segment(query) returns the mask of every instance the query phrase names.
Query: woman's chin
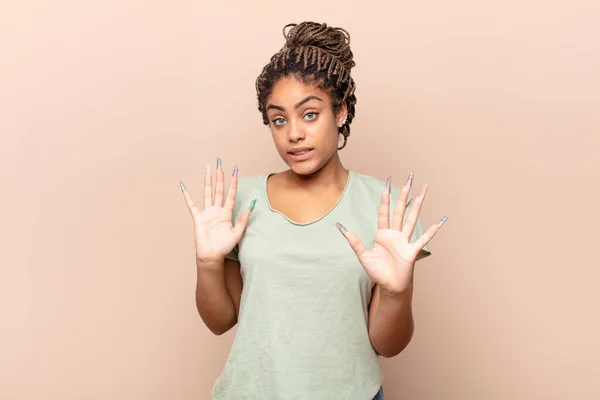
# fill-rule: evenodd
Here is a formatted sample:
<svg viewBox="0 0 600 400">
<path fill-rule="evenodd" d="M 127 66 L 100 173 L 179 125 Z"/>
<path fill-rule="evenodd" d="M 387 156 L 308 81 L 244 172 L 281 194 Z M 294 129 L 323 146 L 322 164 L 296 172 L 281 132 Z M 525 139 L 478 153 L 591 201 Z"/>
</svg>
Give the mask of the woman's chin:
<svg viewBox="0 0 600 400">
<path fill-rule="evenodd" d="M 311 162 L 310 163 L 304 162 L 300 163 L 290 162 L 292 163 L 288 163 L 288 165 L 292 171 L 294 173 L 298 175 L 309 175 L 313 174 L 318 171 L 318 167 L 315 163 Z"/>
</svg>

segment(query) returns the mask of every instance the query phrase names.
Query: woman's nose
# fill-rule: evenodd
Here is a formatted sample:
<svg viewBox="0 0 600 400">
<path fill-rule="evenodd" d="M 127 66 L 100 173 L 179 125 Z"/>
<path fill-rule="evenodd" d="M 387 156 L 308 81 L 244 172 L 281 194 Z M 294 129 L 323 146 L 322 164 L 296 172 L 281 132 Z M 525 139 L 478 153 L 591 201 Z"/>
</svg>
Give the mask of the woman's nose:
<svg viewBox="0 0 600 400">
<path fill-rule="evenodd" d="M 304 139 L 305 138 L 305 134 L 303 129 L 300 123 L 292 122 L 287 126 L 289 127 L 288 136 L 290 142 L 297 142 Z"/>
</svg>

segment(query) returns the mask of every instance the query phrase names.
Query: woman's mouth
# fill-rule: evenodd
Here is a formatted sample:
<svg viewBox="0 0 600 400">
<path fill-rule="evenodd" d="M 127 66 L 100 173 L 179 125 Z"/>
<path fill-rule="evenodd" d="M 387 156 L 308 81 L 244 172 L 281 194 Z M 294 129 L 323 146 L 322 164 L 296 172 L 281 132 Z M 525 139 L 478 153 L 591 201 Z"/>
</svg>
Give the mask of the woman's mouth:
<svg viewBox="0 0 600 400">
<path fill-rule="evenodd" d="M 313 151 L 313 149 L 296 149 L 298 150 L 291 151 L 288 153 L 293 161 L 302 161 L 306 160 L 312 155 Z"/>
</svg>

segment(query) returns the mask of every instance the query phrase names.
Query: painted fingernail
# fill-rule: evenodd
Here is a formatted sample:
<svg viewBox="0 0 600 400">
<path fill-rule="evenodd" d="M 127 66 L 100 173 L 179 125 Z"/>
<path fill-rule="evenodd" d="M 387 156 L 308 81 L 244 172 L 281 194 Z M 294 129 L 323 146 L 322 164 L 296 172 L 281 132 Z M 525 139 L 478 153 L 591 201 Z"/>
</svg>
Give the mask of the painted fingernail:
<svg viewBox="0 0 600 400">
<path fill-rule="evenodd" d="M 336 222 L 336 225 L 339 230 L 343 233 L 347 231 L 347 230 L 343 225 L 338 222 Z"/>
<path fill-rule="evenodd" d="M 220 158 L 217 158 L 217 169 L 220 169 L 222 166 L 222 162 Z"/>
<path fill-rule="evenodd" d="M 405 185 L 410 187 L 412 186 L 412 182 L 414 174 L 414 172 L 411 172 L 407 180 Z"/>
<path fill-rule="evenodd" d="M 238 175 L 238 166 L 236 165 L 235 164 L 232 176 L 237 177 Z"/>
<path fill-rule="evenodd" d="M 389 176 L 386 181 L 386 188 L 388 189 L 388 193 L 391 194 L 391 176 Z"/>
<path fill-rule="evenodd" d="M 438 223 L 438 225 L 437 223 L 438 227 L 440 227 L 445 223 L 448 218 L 448 216 L 444 216 Z"/>
<path fill-rule="evenodd" d="M 249 208 L 250 212 L 252 212 L 254 210 L 257 200 L 258 199 L 254 199 L 251 203 L 250 207 Z"/>
<path fill-rule="evenodd" d="M 180 181 L 179 184 L 180 182 L 180 187 L 183 193 L 185 191 L 185 187 L 183 183 L 183 182 Z"/>
</svg>

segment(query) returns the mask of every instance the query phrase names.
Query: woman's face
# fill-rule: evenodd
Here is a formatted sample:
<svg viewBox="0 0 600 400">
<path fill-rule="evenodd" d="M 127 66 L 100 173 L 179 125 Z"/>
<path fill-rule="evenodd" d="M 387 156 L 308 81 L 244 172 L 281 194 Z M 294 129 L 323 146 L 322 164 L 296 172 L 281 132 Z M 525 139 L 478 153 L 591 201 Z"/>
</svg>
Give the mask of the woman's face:
<svg viewBox="0 0 600 400">
<path fill-rule="evenodd" d="M 315 86 L 305 84 L 293 77 L 287 77 L 279 80 L 275 85 L 272 92 L 267 99 L 266 109 L 272 134 L 276 148 L 284 162 L 288 165 L 293 172 L 302 175 L 307 175 L 317 172 L 337 153 L 338 143 L 338 128 L 342 123 L 346 114 L 346 108 L 345 103 L 336 117 L 333 113 L 331 101 L 328 94 Z"/>
</svg>

